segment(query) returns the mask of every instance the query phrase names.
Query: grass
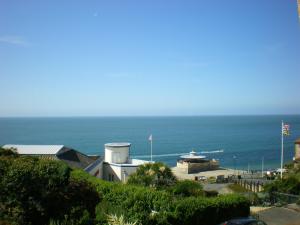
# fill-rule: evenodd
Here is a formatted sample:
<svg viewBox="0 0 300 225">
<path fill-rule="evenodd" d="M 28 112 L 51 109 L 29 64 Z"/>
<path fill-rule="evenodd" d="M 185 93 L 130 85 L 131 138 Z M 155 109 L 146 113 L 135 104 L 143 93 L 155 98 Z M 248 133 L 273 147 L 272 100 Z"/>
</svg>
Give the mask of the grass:
<svg viewBox="0 0 300 225">
<path fill-rule="evenodd" d="M 234 192 L 237 193 L 241 193 L 248 192 L 248 190 L 241 186 L 237 184 L 229 184 L 228 187 L 229 188 Z"/>
</svg>

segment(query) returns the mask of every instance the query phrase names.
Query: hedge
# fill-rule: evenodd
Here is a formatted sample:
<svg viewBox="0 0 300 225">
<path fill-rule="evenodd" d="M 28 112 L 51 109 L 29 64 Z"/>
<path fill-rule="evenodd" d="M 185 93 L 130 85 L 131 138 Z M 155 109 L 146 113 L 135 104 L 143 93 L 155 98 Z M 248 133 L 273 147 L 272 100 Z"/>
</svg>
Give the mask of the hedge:
<svg viewBox="0 0 300 225">
<path fill-rule="evenodd" d="M 108 182 L 92 177 L 82 171 L 76 170 L 71 172 L 72 179 L 85 179 L 92 183 L 101 194 L 103 197 L 103 201 L 98 207 L 97 215 L 105 212 L 100 210 L 108 210 L 104 213 L 109 213 L 113 214 L 118 213 L 123 214 L 126 219 L 127 220 L 132 222 L 137 221 L 144 225 L 165 224 L 172 224 L 176 225 L 183 224 L 196 224 L 213 225 L 232 218 L 237 217 L 248 216 L 249 214 L 250 203 L 245 197 L 238 195 L 227 195 L 209 198 L 201 197 L 178 197 L 169 192 L 162 190 L 155 190 L 155 189 L 125 184 Z"/>
</svg>

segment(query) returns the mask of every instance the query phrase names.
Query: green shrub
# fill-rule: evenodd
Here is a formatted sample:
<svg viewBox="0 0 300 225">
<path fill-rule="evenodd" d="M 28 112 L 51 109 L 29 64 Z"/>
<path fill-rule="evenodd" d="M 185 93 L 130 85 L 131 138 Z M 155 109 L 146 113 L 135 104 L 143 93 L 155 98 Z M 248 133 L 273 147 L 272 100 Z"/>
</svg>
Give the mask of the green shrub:
<svg viewBox="0 0 300 225">
<path fill-rule="evenodd" d="M 277 180 L 264 186 L 264 190 L 269 193 L 278 192 L 286 193 L 289 194 L 300 195 L 300 173 L 298 174 L 291 174 L 281 180 Z"/>
<path fill-rule="evenodd" d="M 151 188 L 118 183 L 110 183 L 90 176 L 79 170 L 74 170 L 71 174 L 72 179 L 88 179 L 103 195 L 103 201 L 97 206 L 96 213 L 97 222 L 107 223 L 105 214 L 116 214 L 119 216 L 124 215 L 125 221 L 136 221 L 145 225 L 164 224 L 206 224 L 213 225 L 229 219 L 233 217 L 245 216 L 249 215 L 249 201 L 244 197 L 237 195 L 229 195 L 209 198 L 201 197 L 175 197 L 171 191 L 158 190 Z"/>
<path fill-rule="evenodd" d="M 176 196 L 186 197 L 195 196 L 203 196 L 204 194 L 202 185 L 200 183 L 190 180 L 184 180 L 182 181 L 177 181 L 176 184 L 169 188 L 169 191 Z"/>
<path fill-rule="evenodd" d="M 137 225 L 137 221 L 136 221 L 132 223 L 126 222 L 123 215 L 119 216 L 118 216 L 114 214 L 115 215 L 108 215 L 108 225 Z"/>
<path fill-rule="evenodd" d="M 218 191 L 214 190 L 204 190 L 204 196 L 209 197 L 215 197 L 219 195 Z"/>
<path fill-rule="evenodd" d="M 249 192 L 247 189 L 238 184 L 236 184 L 232 183 L 234 184 L 229 184 L 228 187 L 229 188 L 234 192 L 236 193 L 240 193 Z"/>
<path fill-rule="evenodd" d="M 1 147 L 0 148 L 0 157 L 18 157 L 18 154 L 16 150 L 12 148 L 10 149 L 5 149 Z"/>
<path fill-rule="evenodd" d="M 139 166 L 139 167 L 135 173 L 129 176 L 128 183 L 129 184 L 139 185 L 147 187 L 151 187 L 160 188 L 170 186 L 175 184 L 176 180 L 176 178 L 169 167 L 163 163 L 159 162 L 155 162 L 157 163 L 150 163 Z"/>
<path fill-rule="evenodd" d="M 86 181 L 78 182 L 74 180 L 70 180 L 70 173 L 71 169 L 63 162 L 54 160 L 48 160 L 31 157 L 0 157 L 0 220 L 7 220 L 19 224 L 48 224 L 50 219 L 57 220 L 65 219 L 65 215 L 72 216 L 73 220 L 80 220 L 85 210 L 93 217 L 96 204 L 100 201 L 98 192 Z"/>
<path fill-rule="evenodd" d="M 186 198 L 178 201 L 172 218 L 168 220 L 173 224 L 183 224 L 187 225 L 200 224 L 206 225 L 207 224 L 217 224 L 223 221 L 225 221 L 231 218 L 245 216 L 249 216 L 249 203 L 246 198 L 236 195 L 227 195 L 213 198 L 195 197 Z"/>
</svg>

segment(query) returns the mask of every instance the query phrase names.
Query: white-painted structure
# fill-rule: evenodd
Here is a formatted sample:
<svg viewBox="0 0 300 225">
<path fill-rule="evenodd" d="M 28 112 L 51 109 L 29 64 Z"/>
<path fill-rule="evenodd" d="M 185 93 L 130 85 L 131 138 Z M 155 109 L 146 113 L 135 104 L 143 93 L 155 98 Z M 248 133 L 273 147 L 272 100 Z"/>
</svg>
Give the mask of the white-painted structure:
<svg viewBox="0 0 300 225">
<path fill-rule="evenodd" d="M 131 144 L 129 143 L 108 143 L 104 145 L 105 149 L 104 161 L 103 166 L 103 179 L 110 181 L 117 181 L 126 182 L 128 178 L 129 175 L 135 172 L 138 167 L 139 166 L 150 162 L 148 161 L 141 160 L 135 159 L 131 159 L 130 156 L 130 150 Z"/>
<path fill-rule="evenodd" d="M 79 168 L 83 169 L 90 174 L 99 178 L 110 181 L 115 181 L 126 182 L 129 175 L 135 172 L 139 166 L 150 162 L 145 160 L 131 159 L 130 156 L 130 151 L 131 143 L 108 143 L 104 145 L 104 158 L 99 156 L 89 156 L 71 148 L 61 145 L 4 145 L 3 148 L 10 149 L 14 149 L 21 155 L 27 155 L 50 159 L 55 160 L 61 160 L 67 163 L 71 167 Z"/>
<path fill-rule="evenodd" d="M 105 162 L 118 164 L 127 163 L 129 159 L 129 152 L 131 144 L 129 143 L 108 143 L 104 145 L 105 147 Z"/>
</svg>

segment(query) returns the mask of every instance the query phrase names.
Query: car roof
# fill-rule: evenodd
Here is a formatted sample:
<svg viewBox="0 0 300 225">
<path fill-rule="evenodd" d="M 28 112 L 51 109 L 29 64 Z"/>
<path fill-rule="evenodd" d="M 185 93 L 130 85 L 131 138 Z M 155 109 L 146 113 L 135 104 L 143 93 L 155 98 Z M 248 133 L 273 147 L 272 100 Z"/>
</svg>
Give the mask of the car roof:
<svg viewBox="0 0 300 225">
<path fill-rule="evenodd" d="M 236 224 L 245 224 L 251 222 L 258 221 L 254 218 L 238 218 L 230 220 L 228 222 Z"/>
</svg>

